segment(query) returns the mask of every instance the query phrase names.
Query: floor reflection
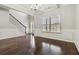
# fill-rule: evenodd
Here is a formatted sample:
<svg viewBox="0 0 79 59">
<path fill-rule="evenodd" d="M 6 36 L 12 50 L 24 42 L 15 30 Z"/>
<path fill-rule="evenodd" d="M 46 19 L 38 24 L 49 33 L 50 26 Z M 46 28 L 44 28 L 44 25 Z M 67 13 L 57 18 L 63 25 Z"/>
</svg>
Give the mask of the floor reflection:
<svg viewBox="0 0 79 59">
<path fill-rule="evenodd" d="M 30 35 L 30 40 L 31 48 L 35 48 L 35 42 L 34 35 Z"/>
<path fill-rule="evenodd" d="M 45 42 L 43 42 L 42 45 L 42 53 L 44 54 L 48 54 L 46 55 L 51 54 L 55 55 L 62 54 L 62 51 L 60 47 L 55 45 L 50 44 Z"/>
<path fill-rule="evenodd" d="M 58 54 L 56 55 L 61 54 L 63 53 L 61 47 L 55 45 L 51 45 L 50 47 L 51 51 L 51 54 Z"/>
</svg>

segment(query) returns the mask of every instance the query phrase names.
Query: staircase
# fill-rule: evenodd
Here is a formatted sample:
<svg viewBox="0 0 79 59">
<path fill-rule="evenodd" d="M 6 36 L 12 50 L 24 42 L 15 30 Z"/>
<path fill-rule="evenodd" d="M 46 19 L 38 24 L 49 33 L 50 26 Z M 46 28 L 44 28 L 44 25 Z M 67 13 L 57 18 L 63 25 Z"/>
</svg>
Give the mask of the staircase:
<svg viewBox="0 0 79 59">
<path fill-rule="evenodd" d="M 3 9 L 0 9 L 0 16 L 1 14 L 0 19 L 1 19 L 0 24 L 0 40 L 8 38 L 16 37 L 20 36 L 24 36 L 26 34 L 27 30 L 26 26 L 27 28 L 26 24 L 20 21 L 19 20 L 17 17 L 15 17 L 13 13 L 10 13 L 10 11 L 5 9 L 5 8 L 0 7 Z M 22 18 L 24 18 L 20 16 L 18 16 Z M 23 13 L 22 15 L 24 16 Z M 20 13 L 21 13 L 21 12 L 20 11 Z M 24 19 L 22 19 L 22 20 L 23 20 Z"/>
<path fill-rule="evenodd" d="M 19 29 L 26 34 L 26 29 L 27 27 L 17 19 L 11 14 L 9 14 L 10 16 L 10 20 L 8 20 L 18 28 L 16 29 Z"/>
<path fill-rule="evenodd" d="M 25 36 L 28 32 L 28 15 L 14 10 L 10 10 L 9 13 L 9 17 L 10 19 L 9 20 L 18 30 L 19 31 L 25 34 Z"/>
</svg>

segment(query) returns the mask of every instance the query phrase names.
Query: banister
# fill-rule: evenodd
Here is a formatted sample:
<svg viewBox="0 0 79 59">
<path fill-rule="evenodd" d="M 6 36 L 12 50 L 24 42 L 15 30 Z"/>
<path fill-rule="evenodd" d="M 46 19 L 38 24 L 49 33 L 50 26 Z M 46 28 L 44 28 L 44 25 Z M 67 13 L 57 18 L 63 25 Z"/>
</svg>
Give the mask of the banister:
<svg viewBox="0 0 79 59">
<path fill-rule="evenodd" d="M 26 28 L 27 27 L 18 20 L 11 14 L 8 14 L 11 16 L 17 21 L 24 27 Z"/>
</svg>

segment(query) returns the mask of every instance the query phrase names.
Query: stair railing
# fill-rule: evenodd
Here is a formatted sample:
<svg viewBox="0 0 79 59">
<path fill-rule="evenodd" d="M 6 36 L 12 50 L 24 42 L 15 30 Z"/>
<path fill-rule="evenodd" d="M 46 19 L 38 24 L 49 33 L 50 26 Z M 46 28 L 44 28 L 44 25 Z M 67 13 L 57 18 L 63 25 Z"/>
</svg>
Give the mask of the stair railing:
<svg viewBox="0 0 79 59">
<path fill-rule="evenodd" d="M 11 14 L 8 14 L 21 25 L 26 29 L 24 31 L 26 36 L 27 33 L 26 30 L 27 27 L 15 17 Z"/>
</svg>

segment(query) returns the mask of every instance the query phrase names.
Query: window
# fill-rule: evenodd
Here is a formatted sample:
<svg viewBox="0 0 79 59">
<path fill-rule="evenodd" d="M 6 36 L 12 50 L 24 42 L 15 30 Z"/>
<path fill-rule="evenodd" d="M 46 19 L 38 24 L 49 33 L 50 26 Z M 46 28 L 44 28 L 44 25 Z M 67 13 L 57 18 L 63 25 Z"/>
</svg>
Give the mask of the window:
<svg viewBox="0 0 79 59">
<path fill-rule="evenodd" d="M 60 33 L 61 31 L 61 25 L 60 16 L 59 15 L 57 16 L 53 16 L 43 17 L 43 19 L 42 28 L 43 32 L 55 32 Z"/>
</svg>

